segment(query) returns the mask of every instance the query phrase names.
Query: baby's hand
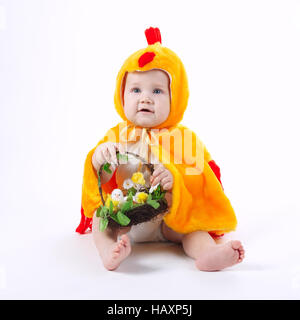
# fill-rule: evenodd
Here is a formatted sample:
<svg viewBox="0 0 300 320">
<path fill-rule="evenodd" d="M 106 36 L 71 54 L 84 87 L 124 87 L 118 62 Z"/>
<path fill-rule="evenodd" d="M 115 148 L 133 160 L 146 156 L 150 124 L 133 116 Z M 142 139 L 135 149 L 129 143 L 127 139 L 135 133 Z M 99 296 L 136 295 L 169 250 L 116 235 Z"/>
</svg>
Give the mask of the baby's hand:
<svg viewBox="0 0 300 320">
<path fill-rule="evenodd" d="M 158 164 L 157 166 L 156 164 L 153 174 L 150 179 L 151 185 L 153 186 L 159 183 L 160 183 L 162 187 L 164 190 L 168 190 L 172 189 L 173 185 L 173 176 L 169 170 L 165 168 L 162 164 Z"/>
<path fill-rule="evenodd" d="M 92 161 L 94 168 L 98 171 L 101 165 L 107 162 L 111 164 L 111 168 L 114 172 L 118 164 L 116 153 L 117 149 L 121 154 L 125 154 L 125 150 L 122 145 L 118 143 L 107 142 L 101 144 L 96 148 L 92 157 Z"/>
</svg>

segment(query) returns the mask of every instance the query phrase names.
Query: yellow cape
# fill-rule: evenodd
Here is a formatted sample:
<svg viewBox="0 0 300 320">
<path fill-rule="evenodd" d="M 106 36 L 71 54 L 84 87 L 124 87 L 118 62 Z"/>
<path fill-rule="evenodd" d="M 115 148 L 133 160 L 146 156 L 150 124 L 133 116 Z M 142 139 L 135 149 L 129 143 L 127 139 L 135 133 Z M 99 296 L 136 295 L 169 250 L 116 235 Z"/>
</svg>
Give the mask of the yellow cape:
<svg viewBox="0 0 300 320">
<path fill-rule="evenodd" d="M 159 160 L 172 174 L 174 178 L 172 204 L 164 218 L 165 223 L 176 232 L 187 233 L 199 230 L 210 231 L 219 234 L 235 230 L 237 222 L 235 214 L 230 202 L 224 193 L 222 186 L 211 165 L 212 161 L 210 154 L 194 132 L 179 124 L 186 109 L 189 95 L 187 77 L 183 64 L 177 55 L 169 49 L 162 46 L 159 39 L 155 37 L 160 30 L 151 28 L 146 30 L 146 34 L 149 45 L 133 54 L 127 59 L 118 73 L 114 100 L 116 110 L 124 121 L 109 130 L 105 136 L 97 145 L 109 141 L 113 142 L 136 141 L 141 137 L 141 132 L 145 133 L 145 128 L 136 127 L 126 119 L 123 108 L 123 83 L 127 72 L 140 71 L 147 71 L 153 69 L 160 69 L 166 71 L 170 78 L 171 99 L 170 114 L 166 121 L 153 129 L 159 129 L 154 132 L 147 130 L 149 140 L 158 142 L 151 145 L 151 150 Z M 96 147 L 89 152 L 85 162 L 82 192 L 82 206 L 85 217 L 91 218 L 98 207 L 102 204 L 99 193 L 97 181 L 97 175 L 92 165 L 92 156 Z M 103 186 L 104 198 L 115 186 L 115 181 L 112 179 Z"/>
</svg>

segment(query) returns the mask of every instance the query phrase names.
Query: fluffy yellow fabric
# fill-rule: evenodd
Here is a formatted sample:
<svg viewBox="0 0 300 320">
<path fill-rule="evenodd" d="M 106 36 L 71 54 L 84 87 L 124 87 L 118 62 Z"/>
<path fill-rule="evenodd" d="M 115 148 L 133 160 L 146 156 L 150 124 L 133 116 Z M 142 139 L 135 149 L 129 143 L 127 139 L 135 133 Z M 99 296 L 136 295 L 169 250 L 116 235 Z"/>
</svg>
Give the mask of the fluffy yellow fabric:
<svg viewBox="0 0 300 320">
<path fill-rule="evenodd" d="M 174 178 L 172 206 L 164 218 L 165 223 L 175 231 L 182 233 L 189 233 L 197 230 L 212 231 L 219 233 L 227 232 L 235 230 L 237 222 L 235 214 L 230 202 L 223 191 L 222 187 L 208 163 L 211 159 L 210 154 L 202 143 L 192 131 L 182 125 L 178 125 L 170 128 L 168 132 L 161 130 L 157 135 L 158 140 L 161 141 L 165 135 L 172 134 L 174 131 L 181 132 L 182 136 L 188 132 L 191 134 L 192 138 L 187 140 L 183 143 L 183 150 L 192 150 L 192 154 L 196 154 L 196 147 L 200 148 L 202 160 L 200 163 L 188 164 L 192 161 L 187 157 L 183 158 L 183 163 L 177 165 L 176 152 L 179 149 L 174 147 L 175 142 L 167 147 L 161 143 L 158 146 L 152 145 L 151 150 L 155 155 L 171 172 Z M 82 206 L 87 217 L 92 217 L 95 209 L 101 204 L 97 181 L 97 177 L 92 165 L 91 159 L 94 149 L 88 155 L 85 165 L 82 199 Z M 98 144 L 98 145 L 107 141 L 116 142 L 121 142 L 119 134 L 127 123 L 123 122 L 108 131 L 105 137 Z M 102 186 L 105 198 L 108 192 L 111 188 L 112 180 Z M 187 169 L 190 169 L 189 173 L 194 173 L 193 175 L 185 173 Z M 139 139 L 137 135 L 134 139 Z M 128 135 L 130 134 L 130 130 L 128 130 Z"/>
<path fill-rule="evenodd" d="M 159 144 L 151 146 L 151 151 L 170 171 L 174 178 L 172 206 L 164 218 L 165 223 L 174 230 L 181 233 L 189 233 L 197 230 L 212 231 L 218 234 L 231 231 L 235 229 L 237 222 L 235 214 L 230 202 L 224 193 L 221 185 L 208 163 L 212 160 L 210 154 L 194 132 L 179 124 L 186 109 L 189 95 L 187 78 L 184 66 L 179 58 L 174 52 L 157 42 L 136 52 L 126 60 L 118 74 L 114 99 L 115 107 L 121 118 L 125 121 L 110 129 L 98 145 L 107 141 L 115 142 L 132 141 L 138 140 L 140 136 L 135 129 L 140 129 L 126 119 L 123 108 L 122 93 L 122 82 L 127 72 L 140 71 L 147 71 L 153 69 L 163 69 L 170 75 L 171 105 L 169 117 L 165 122 L 154 128 L 166 128 L 169 130 L 158 130 L 156 137 Z M 101 204 L 97 183 L 97 176 L 93 168 L 91 159 L 95 148 L 88 154 L 85 164 L 82 194 L 82 206 L 87 217 L 92 217 L 95 209 Z M 138 59 L 146 52 L 154 52 L 155 56 L 153 60 L 140 69 Z M 103 188 L 104 196 L 111 190 L 113 181 L 109 181 Z M 198 161 L 193 161 L 193 157 L 198 149 Z M 125 137 L 119 135 L 126 127 Z M 170 141 L 171 143 L 164 143 L 165 138 Z M 185 136 L 189 139 L 179 139 Z M 128 127 L 129 123 L 133 127 Z M 183 159 L 181 154 L 185 155 Z"/>
</svg>

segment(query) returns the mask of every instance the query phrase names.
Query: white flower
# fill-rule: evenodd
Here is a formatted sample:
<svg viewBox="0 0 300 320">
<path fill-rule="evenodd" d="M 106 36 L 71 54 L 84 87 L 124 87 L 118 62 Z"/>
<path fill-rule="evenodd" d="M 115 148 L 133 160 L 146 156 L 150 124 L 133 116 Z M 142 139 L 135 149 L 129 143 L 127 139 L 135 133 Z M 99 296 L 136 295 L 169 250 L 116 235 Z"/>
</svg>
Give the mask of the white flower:
<svg viewBox="0 0 300 320">
<path fill-rule="evenodd" d="M 119 189 L 114 189 L 111 194 L 111 199 L 114 201 L 119 201 L 121 204 L 124 200 L 124 197 L 122 191 Z"/>
<path fill-rule="evenodd" d="M 128 179 L 124 180 L 123 184 L 123 188 L 127 190 L 131 188 L 132 187 L 134 187 L 134 185 L 131 179 Z"/>
<path fill-rule="evenodd" d="M 142 187 L 142 185 L 135 183 L 134 182 L 133 186 L 138 192 Z"/>
<path fill-rule="evenodd" d="M 161 183 L 159 183 L 155 185 L 150 188 L 149 193 L 151 193 L 155 191 L 159 185 Z"/>
</svg>

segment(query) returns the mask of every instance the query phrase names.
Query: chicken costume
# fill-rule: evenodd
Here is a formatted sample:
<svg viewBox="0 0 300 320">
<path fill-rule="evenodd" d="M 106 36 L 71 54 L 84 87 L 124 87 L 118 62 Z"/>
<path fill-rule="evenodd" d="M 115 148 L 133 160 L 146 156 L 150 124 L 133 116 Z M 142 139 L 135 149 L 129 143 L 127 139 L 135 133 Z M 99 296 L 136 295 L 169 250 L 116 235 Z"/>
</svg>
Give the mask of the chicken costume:
<svg viewBox="0 0 300 320">
<path fill-rule="evenodd" d="M 183 63 L 175 53 L 161 44 L 161 36 L 158 28 L 150 28 L 145 31 L 148 44 L 146 48 L 139 50 L 131 55 L 124 63 L 117 76 L 114 100 L 116 110 L 124 121 L 109 130 L 104 137 L 88 154 L 85 162 L 82 191 L 81 221 L 76 231 L 83 234 L 87 228 L 91 227 L 92 218 L 96 209 L 102 204 L 98 188 L 97 174 L 92 164 L 92 156 L 97 146 L 105 142 L 128 143 L 140 141 L 149 148 L 150 152 L 172 173 L 174 180 L 172 191 L 172 205 L 163 219 L 167 226 L 177 232 L 185 234 L 199 230 L 207 231 L 216 236 L 235 230 L 237 222 L 235 214 L 229 200 L 224 193 L 220 178 L 220 170 L 203 144 L 198 138 L 196 134 L 180 123 L 187 106 L 189 94 L 187 76 Z M 170 77 L 170 94 L 171 100 L 169 116 L 164 122 L 154 128 L 143 128 L 136 126 L 125 117 L 123 106 L 123 93 L 127 72 L 146 71 L 153 69 L 159 69 L 165 71 Z M 102 189 L 105 196 L 117 187 L 115 172 L 110 181 L 103 185 Z"/>
</svg>

